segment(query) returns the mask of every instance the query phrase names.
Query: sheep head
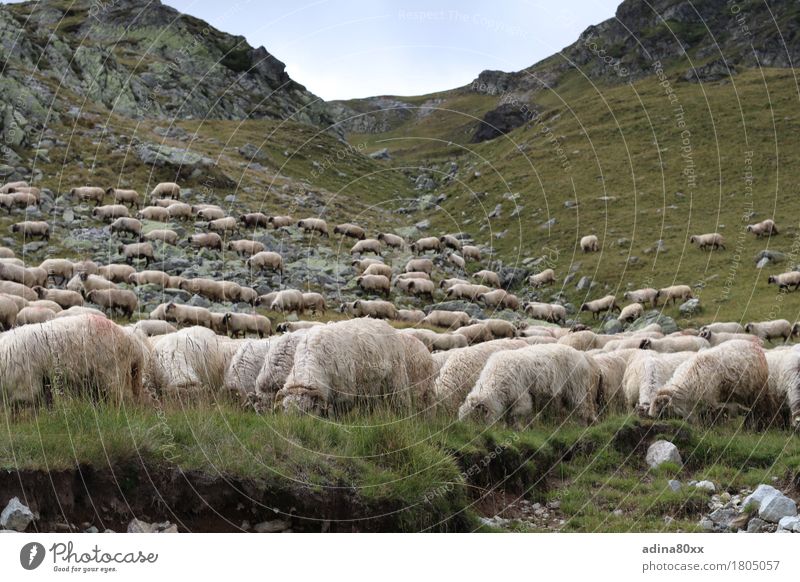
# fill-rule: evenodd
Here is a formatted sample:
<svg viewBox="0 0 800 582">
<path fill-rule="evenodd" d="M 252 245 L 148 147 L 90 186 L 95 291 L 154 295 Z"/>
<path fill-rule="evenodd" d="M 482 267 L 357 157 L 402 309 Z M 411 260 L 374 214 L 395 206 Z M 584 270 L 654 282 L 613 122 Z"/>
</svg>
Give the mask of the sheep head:
<svg viewBox="0 0 800 582">
<path fill-rule="evenodd" d="M 650 406 L 648 412 L 649 416 L 653 418 L 658 418 L 665 414 L 672 406 L 672 398 L 671 394 L 666 393 L 659 391 Z"/>
<path fill-rule="evenodd" d="M 275 403 L 276 409 L 279 405 L 285 413 L 292 413 L 309 414 L 319 416 L 323 416 L 328 410 L 327 402 L 322 393 L 318 389 L 296 386 L 282 388 L 276 393 Z"/>
</svg>

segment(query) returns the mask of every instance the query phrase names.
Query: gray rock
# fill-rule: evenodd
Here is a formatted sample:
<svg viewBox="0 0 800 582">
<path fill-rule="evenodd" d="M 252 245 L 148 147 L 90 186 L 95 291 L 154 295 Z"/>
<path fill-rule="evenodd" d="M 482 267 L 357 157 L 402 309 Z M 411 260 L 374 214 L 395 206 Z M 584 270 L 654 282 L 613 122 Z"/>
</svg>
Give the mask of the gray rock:
<svg viewBox="0 0 800 582">
<path fill-rule="evenodd" d="M 761 269 L 762 269 L 769 264 L 770 264 L 770 262 L 768 258 L 764 257 L 759 260 L 756 264 L 756 268 Z"/>
<path fill-rule="evenodd" d="M 695 484 L 695 488 L 707 491 L 713 494 L 716 490 L 714 483 L 708 480 L 704 480 L 699 482 Z"/>
<path fill-rule="evenodd" d="M 550 219 L 541 225 L 540 224 L 540 228 L 545 229 L 551 228 L 551 227 L 555 226 L 556 222 L 557 222 L 555 217 Z"/>
<path fill-rule="evenodd" d="M 576 286 L 576 290 L 581 291 L 585 291 L 590 289 L 592 285 L 592 279 L 587 276 L 582 276 Z"/>
<path fill-rule="evenodd" d="M 746 531 L 749 533 L 760 533 L 769 531 L 775 526 L 759 518 L 755 517 L 750 520 L 747 525 Z"/>
<path fill-rule="evenodd" d="M 603 332 L 607 334 L 615 334 L 620 333 L 625 330 L 622 322 L 615 318 L 613 318 L 605 322 L 603 326 Z"/>
<path fill-rule="evenodd" d="M 790 498 L 780 493 L 779 494 L 767 497 L 761 502 L 758 514 L 761 519 L 773 523 L 778 523 L 782 517 L 797 516 L 797 504 Z"/>
<path fill-rule="evenodd" d="M 370 158 L 378 160 L 385 160 L 392 159 L 387 148 L 383 148 L 369 154 Z"/>
<path fill-rule="evenodd" d="M 650 445 L 647 451 L 645 460 L 650 468 L 656 468 L 666 462 L 682 465 L 682 460 L 679 452 L 676 446 L 671 442 L 664 440 L 659 440 Z"/>
<path fill-rule="evenodd" d="M 702 518 L 699 523 L 699 524 L 703 530 L 708 531 L 714 531 L 715 529 L 715 525 L 713 521 L 708 518 Z"/>
<path fill-rule="evenodd" d="M 163 144 L 143 143 L 136 150 L 138 156 L 144 164 L 155 166 L 169 166 L 178 167 L 186 170 L 190 172 L 201 168 L 210 167 L 214 164 L 213 160 L 198 153 L 187 149 L 174 147 Z"/>
<path fill-rule="evenodd" d="M 688 300 L 679 306 L 679 310 L 681 314 L 685 316 L 689 316 L 700 312 L 702 309 L 700 305 L 700 300 L 697 298 L 693 298 Z"/>
<path fill-rule="evenodd" d="M 198 294 L 192 296 L 188 303 L 188 304 L 192 306 L 199 307 L 210 308 L 212 304 L 208 299 Z"/>
<path fill-rule="evenodd" d="M 127 533 L 178 533 L 177 525 L 173 524 L 168 521 L 159 523 L 149 523 L 135 518 L 128 523 Z"/>
<path fill-rule="evenodd" d="M 672 479 L 668 481 L 668 487 L 674 492 L 676 492 L 680 490 L 682 486 L 680 481 Z"/>
<path fill-rule="evenodd" d="M 641 317 L 636 320 L 629 326 L 628 331 L 636 331 L 644 327 L 653 323 L 659 324 L 662 328 L 664 334 L 669 334 L 678 331 L 678 327 L 673 318 L 662 314 L 662 313 L 657 310 L 652 310 L 647 312 Z"/>
<path fill-rule="evenodd" d="M 782 262 L 786 260 L 786 256 L 783 252 L 772 250 L 765 249 L 759 252 L 755 255 L 754 260 L 757 264 L 763 259 L 767 259 L 771 263 L 778 263 Z"/>
<path fill-rule="evenodd" d="M 260 533 L 279 533 L 288 530 L 291 526 L 290 522 L 280 519 L 267 521 L 256 524 L 253 528 L 253 531 Z"/>
<path fill-rule="evenodd" d="M 760 484 L 753 493 L 744 498 L 741 506 L 745 509 L 752 507 L 758 508 L 765 499 L 772 496 L 780 494 L 778 490 L 772 486 L 767 484 Z"/>
<path fill-rule="evenodd" d="M 426 230 L 430 228 L 430 220 L 426 219 L 423 220 L 415 224 L 415 228 L 418 230 Z"/>
<path fill-rule="evenodd" d="M 731 508 L 719 508 L 711 513 L 708 517 L 718 528 L 724 530 L 731 529 L 731 524 L 739 515 L 735 509 Z"/>
<path fill-rule="evenodd" d="M 800 517 L 796 516 L 785 516 L 779 520 L 778 525 L 778 531 L 782 530 L 796 532 L 800 533 Z"/>
<path fill-rule="evenodd" d="M 9 502 L 0 515 L 0 528 L 23 532 L 30 524 L 34 519 L 34 515 L 32 511 L 20 501 L 17 497 L 13 497 Z"/>
</svg>

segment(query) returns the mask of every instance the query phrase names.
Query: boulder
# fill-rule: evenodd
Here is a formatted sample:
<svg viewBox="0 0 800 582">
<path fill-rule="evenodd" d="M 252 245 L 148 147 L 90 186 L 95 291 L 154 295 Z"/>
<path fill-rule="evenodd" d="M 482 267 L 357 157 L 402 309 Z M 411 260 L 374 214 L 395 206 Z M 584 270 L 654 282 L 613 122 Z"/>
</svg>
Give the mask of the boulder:
<svg viewBox="0 0 800 582">
<path fill-rule="evenodd" d="M 760 504 L 758 515 L 763 520 L 773 523 L 779 523 L 782 518 L 787 517 L 793 517 L 797 515 L 797 506 L 794 500 L 780 493 L 766 497 Z"/>
<path fill-rule="evenodd" d="M 33 512 L 16 497 L 13 497 L 9 502 L 0 515 L 0 528 L 21 532 L 25 531 L 26 529 L 35 518 Z"/>
<path fill-rule="evenodd" d="M 253 531 L 260 533 L 278 533 L 283 532 L 289 529 L 291 525 L 288 521 L 280 519 L 267 521 L 256 524 L 253 528 Z"/>
<path fill-rule="evenodd" d="M 692 298 L 683 303 L 679 306 L 679 310 L 682 315 L 686 316 L 690 316 L 698 313 L 703 310 L 700 305 L 700 300 L 697 298 Z"/>
<path fill-rule="evenodd" d="M 659 440 L 650 445 L 647 451 L 645 460 L 650 468 L 656 468 L 666 462 L 682 465 L 682 460 L 679 452 L 676 446 L 671 442 L 664 440 Z"/>
</svg>

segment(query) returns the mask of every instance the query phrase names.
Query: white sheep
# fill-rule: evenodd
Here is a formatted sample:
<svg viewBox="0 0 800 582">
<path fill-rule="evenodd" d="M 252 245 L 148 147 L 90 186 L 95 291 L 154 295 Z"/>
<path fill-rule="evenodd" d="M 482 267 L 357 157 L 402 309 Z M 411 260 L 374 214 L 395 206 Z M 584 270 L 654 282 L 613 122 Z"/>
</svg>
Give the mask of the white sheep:
<svg viewBox="0 0 800 582">
<path fill-rule="evenodd" d="M 662 353 L 671 353 L 687 351 L 698 351 L 710 347 L 709 341 L 701 337 L 691 336 L 674 336 L 657 339 L 653 338 L 645 338 L 641 340 L 640 349 L 656 351 Z"/>
<path fill-rule="evenodd" d="M 622 322 L 629 322 L 639 318 L 644 314 L 644 308 L 642 304 L 638 303 L 634 303 L 623 307 L 617 319 Z"/>
<path fill-rule="evenodd" d="M 788 321 L 784 319 L 776 320 L 762 322 L 751 322 L 745 325 L 745 332 L 756 336 L 764 340 L 772 342 L 775 339 L 782 339 L 786 341 L 794 335 L 794 328 Z"/>
<path fill-rule="evenodd" d="M 580 238 L 580 245 L 581 249 L 584 253 L 591 252 L 598 252 L 600 248 L 598 237 L 595 235 L 588 235 Z"/>
<path fill-rule="evenodd" d="M 224 387 L 227 393 L 238 395 L 244 403 L 249 400 L 251 394 L 255 394 L 257 379 L 271 346 L 271 340 L 267 339 L 248 340 L 240 344 L 236 352 L 228 365 L 224 375 Z"/>
<path fill-rule="evenodd" d="M 793 286 L 796 292 L 800 286 L 800 271 L 791 271 L 776 275 L 772 275 L 768 277 L 768 284 L 776 284 L 781 289 L 788 289 Z"/>
<path fill-rule="evenodd" d="M 529 283 L 532 287 L 537 288 L 554 283 L 556 281 L 555 277 L 555 273 L 553 269 L 549 268 L 540 272 L 529 277 Z"/>
<path fill-rule="evenodd" d="M 255 391 L 254 402 L 260 409 L 271 410 L 276 394 L 283 386 L 294 364 L 294 357 L 297 346 L 301 338 L 305 337 L 308 328 L 287 333 L 271 340 L 268 351 L 264 357 L 256 378 L 254 387 Z"/>
<path fill-rule="evenodd" d="M 623 298 L 630 301 L 644 305 L 649 303 L 653 307 L 657 306 L 659 291 L 653 288 L 643 288 L 631 291 L 628 291 L 623 294 Z"/>
<path fill-rule="evenodd" d="M 746 230 L 753 233 L 758 238 L 765 236 L 777 235 L 779 232 L 775 223 L 772 219 L 767 219 L 755 224 L 747 225 Z"/>
<path fill-rule="evenodd" d="M 628 410 L 636 410 L 641 414 L 646 414 L 658 390 L 667 382 L 679 365 L 694 356 L 696 352 L 661 353 L 649 351 L 639 351 L 630 358 L 623 377 L 623 391 Z"/>
<path fill-rule="evenodd" d="M 693 235 L 690 238 L 690 243 L 698 245 L 698 248 L 704 250 L 709 247 L 716 249 L 720 248 L 724 250 L 725 249 L 724 238 L 721 234 L 717 233 L 707 233 L 709 234 Z"/>
</svg>

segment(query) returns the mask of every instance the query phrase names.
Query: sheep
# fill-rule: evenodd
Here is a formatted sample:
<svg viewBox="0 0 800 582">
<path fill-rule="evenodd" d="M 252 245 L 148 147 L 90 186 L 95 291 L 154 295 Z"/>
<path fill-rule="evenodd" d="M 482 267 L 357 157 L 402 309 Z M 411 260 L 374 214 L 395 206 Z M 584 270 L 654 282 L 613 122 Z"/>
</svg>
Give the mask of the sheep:
<svg viewBox="0 0 800 582">
<path fill-rule="evenodd" d="M 615 296 L 611 295 L 606 296 L 596 300 L 583 303 L 580 308 L 580 312 L 587 311 L 591 313 L 593 319 L 597 318 L 598 314 L 602 312 L 606 312 L 621 311 L 617 305 Z"/>
<path fill-rule="evenodd" d="M 441 244 L 439 239 L 435 237 L 424 237 L 417 240 L 410 245 L 410 249 L 414 254 L 420 255 L 428 251 L 432 251 L 439 252 L 441 249 Z"/>
<path fill-rule="evenodd" d="M 248 268 L 256 271 L 271 270 L 275 272 L 283 273 L 283 260 L 280 254 L 269 251 L 260 251 L 248 258 L 245 263 Z"/>
<path fill-rule="evenodd" d="M 326 313 L 327 307 L 324 296 L 316 292 L 303 292 L 303 305 L 304 311 L 323 315 Z"/>
<path fill-rule="evenodd" d="M 746 230 L 753 233 L 757 238 L 761 238 L 763 236 L 770 236 L 780 234 L 775 223 L 772 219 L 766 219 L 758 223 L 747 225 Z"/>
<path fill-rule="evenodd" d="M 148 206 L 138 211 L 137 216 L 138 218 L 152 221 L 164 222 L 168 222 L 170 218 L 167 208 L 156 206 Z"/>
<path fill-rule="evenodd" d="M 405 270 L 407 272 L 424 272 L 430 275 L 433 269 L 433 262 L 429 259 L 411 259 L 406 263 Z"/>
<path fill-rule="evenodd" d="M 623 391 L 626 404 L 629 410 L 636 410 L 641 415 L 646 415 L 657 392 L 670 378 L 680 364 L 695 356 L 696 352 L 661 353 L 649 351 L 640 351 L 630 358 L 623 377 Z"/>
<path fill-rule="evenodd" d="M 488 306 L 517 310 L 520 306 L 519 298 L 515 295 L 511 294 L 504 290 L 500 289 L 495 289 L 497 290 L 479 294 L 476 299 Z"/>
<path fill-rule="evenodd" d="M 406 289 L 407 293 L 413 296 L 419 297 L 426 296 L 432 301 L 434 300 L 435 285 L 433 281 L 422 279 L 409 279 Z"/>
<path fill-rule="evenodd" d="M 598 335 L 589 330 L 583 330 L 570 333 L 558 339 L 558 344 L 566 345 L 580 351 L 586 351 L 602 347 L 601 343 L 598 339 Z"/>
<path fill-rule="evenodd" d="M 408 379 L 407 389 L 413 410 L 428 411 L 434 409 L 434 382 L 436 375 L 436 365 L 428 349 L 424 343 L 412 335 L 398 333 L 397 336 L 403 348 L 405 356 L 405 366 Z"/>
<path fill-rule="evenodd" d="M 12 189 L 10 193 L 12 196 L 23 195 L 27 197 L 32 203 L 25 204 L 26 206 L 39 204 L 41 197 L 41 192 L 40 188 L 36 187 L 28 186 L 23 187 L 16 187 Z"/>
<path fill-rule="evenodd" d="M 481 281 L 481 284 L 485 284 L 490 285 L 496 288 L 502 287 L 498 273 L 488 270 L 480 270 L 473 275 L 474 279 Z"/>
<path fill-rule="evenodd" d="M 93 315 L 107 319 L 106 315 L 103 312 L 96 309 L 83 306 L 73 306 L 65 309 L 55 315 L 55 318 L 61 318 L 85 315 Z"/>
<path fill-rule="evenodd" d="M 0 339 L 0 371 L 2 400 L 14 406 L 34 405 L 53 396 L 50 390 L 57 383 L 59 388 L 75 395 L 87 394 L 93 398 L 117 403 L 138 398 L 141 394 L 145 352 L 142 344 L 111 321 L 101 316 L 83 315 L 55 319 L 39 325 L 29 325 L 6 332 Z"/>
<path fill-rule="evenodd" d="M 800 287 L 800 271 L 791 271 L 776 275 L 772 275 L 768 277 L 768 284 L 776 284 L 781 289 L 789 289 L 789 287 L 793 286 L 796 292 Z"/>
<path fill-rule="evenodd" d="M 206 278 L 194 278 L 182 281 L 179 286 L 179 289 L 203 296 L 212 301 L 224 301 L 228 299 L 225 292 L 225 287 L 218 281 Z"/>
<path fill-rule="evenodd" d="M 110 264 L 112 265 L 101 266 L 98 270 L 98 275 L 114 283 L 125 283 L 129 282 L 131 275 L 136 272 L 132 266 L 125 264 Z"/>
<path fill-rule="evenodd" d="M 590 357 L 564 345 L 553 344 L 530 346 L 514 350 L 504 350 L 491 355 L 472 389 L 466 397 L 458 412 L 459 421 L 469 418 L 491 425 L 505 417 L 513 424 L 530 417 L 535 407 L 541 410 L 566 407 L 569 416 L 575 415 L 586 424 L 592 424 L 596 419 L 595 399 L 601 384 L 600 368 Z"/>
<path fill-rule="evenodd" d="M 601 348 L 603 352 L 608 352 L 626 349 L 634 349 L 639 350 L 643 339 L 641 336 L 635 335 L 632 337 L 627 337 L 617 340 L 610 341 Z"/>
<path fill-rule="evenodd" d="M 298 227 L 307 232 L 317 232 L 328 239 L 329 237 L 328 227 L 326 221 L 318 218 L 305 218 L 307 219 L 302 219 L 297 222 L 297 227 Z"/>
<path fill-rule="evenodd" d="M 423 319 L 423 323 L 436 327 L 439 327 L 451 330 L 455 330 L 464 326 L 469 325 L 470 319 L 469 314 L 459 311 L 433 310 Z"/>
<path fill-rule="evenodd" d="M 454 235 L 447 234 L 440 237 L 439 238 L 442 248 L 449 248 L 458 251 L 460 251 L 462 247 L 461 241 Z"/>
<path fill-rule="evenodd" d="M 724 238 L 721 234 L 717 233 L 707 233 L 709 234 L 693 235 L 690 238 L 690 244 L 697 244 L 699 249 L 704 250 L 709 247 L 716 249 L 720 248 L 724 250 L 725 249 Z"/>
<path fill-rule="evenodd" d="M 649 338 L 642 339 L 640 345 L 640 349 L 656 351 L 662 353 L 671 353 L 687 351 L 698 351 L 710 347 L 709 341 L 701 337 L 691 336 L 677 336 L 675 337 L 667 337 L 659 339 Z"/>
<path fill-rule="evenodd" d="M 241 256 L 251 256 L 266 250 L 265 246 L 263 243 L 256 241 L 244 239 L 245 240 L 236 240 L 228 242 L 228 249 L 234 251 Z"/>
<path fill-rule="evenodd" d="M 133 325 L 133 330 L 146 336 L 149 337 L 164 335 L 177 332 L 177 328 L 165 321 L 150 319 L 145 320 L 140 320 Z"/>
<path fill-rule="evenodd" d="M 120 245 L 119 249 L 127 263 L 131 263 L 135 260 L 139 260 L 144 259 L 146 265 L 155 260 L 153 245 L 149 242 L 138 242 L 140 243 L 135 243 Z"/>
<path fill-rule="evenodd" d="M 0 280 L 18 283 L 31 287 L 38 286 L 45 286 L 47 281 L 48 276 L 47 271 L 41 268 L 37 267 L 26 268 L 15 264 L 5 263 L 0 262 Z"/>
<path fill-rule="evenodd" d="M 359 274 L 363 274 L 366 269 L 371 265 L 375 264 L 384 265 L 383 260 L 379 257 L 374 258 L 363 258 L 359 259 L 357 258 L 352 260 L 351 264 Z"/>
<path fill-rule="evenodd" d="M 760 429 L 768 427 L 777 409 L 773 396 L 768 389 L 769 370 L 764 351 L 752 342 L 733 340 L 701 352 L 679 366 L 666 384 L 659 390 L 650 405 L 649 412 L 650 417 L 658 417 L 670 412 L 687 419 L 709 415 L 713 421 L 722 409 L 730 409 L 732 404 L 747 409 L 746 424 Z"/>
<path fill-rule="evenodd" d="M 643 316 L 644 312 L 644 308 L 642 304 L 638 303 L 634 303 L 623 307 L 617 319 L 622 322 L 630 322 Z"/>
<path fill-rule="evenodd" d="M 8 331 L 16 325 L 16 318 L 19 311 L 24 308 L 24 306 L 20 307 L 12 296 L 6 295 L 0 295 L 0 328 L 4 331 Z"/>
<path fill-rule="evenodd" d="M 644 305 L 649 303 L 653 307 L 657 306 L 659 291 L 653 288 L 643 288 L 638 290 L 628 291 L 623 294 L 624 299 L 635 303 L 639 303 Z"/>
<path fill-rule="evenodd" d="M 175 200 L 171 198 L 163 198 L 159 199 L 151 200 L 151 206 L 154 206 L 166 209 L 172 204 L 175 203 Z"/>
<path fill-rule="evenodd" d="M 396 320 L 399 321 L 409 323 L 421 323 L 425 318 L 425 313 L 420 310 L 398 309 L 397 311 Z"/>
<path fill-rule="evenodd" d="M 456 334 L 461 335 L 466 338 L 469 345 L 485 342 L 495 339 L 489 327 L 482 323 L 472 323 L 465 326 L 460 327 L 453 332 Z"/>
<path fill-rule="evenodd" d="M 317 321 L 284 321 L 275 328 L 278 333 L 290 333 L 325 324 Z"/>
<path fill-rule="evenodd" d="M 211 327 L 211 314 L 206 308 L 196 307 L 188 305 L 181 305 L 170 302 L 164 306 L 163 312 L 165 320 L 177 323 L 179 326 L 188 325 L 196 326 Z M 157 318 L 151 313 L 149 318 L 153 319 Z"/>
<path fill-rule="evenodd" d="M 64 309 L 67 309 L 74 306 L 83 306 L 84 300 L 81 294 L 73 291 L 56 289 L 49 289 L 39 286 L 33 288 L 33 291 L 37 293 L 38 298 L 53 301 Z"/>
<path fill-rule="evenodd" d="M 6 259 L 10 259 L 15 257 L 14 251 L 6 247 L 4 247 L 0 246 L 0 258 Z"/>
<path fill-rule="evenodd" d="M 113 204 L 115 205 L 96 206 L 92 211 L 92 216 L 102 220 L 115 219 L 123 217 L 129 217 L 128 209 L 125 205 Z"/>
<path fill-rule="evenodd" d="M 16 188 L 22 188 L 30 186 L 27 182 L 23 181 L 15 181 L 7 183 L 0 187 L 0 193 L 5 194 L 11 192 Z"/>
<path fill-rule="evenodd" d="M 495 339 L 514 338 L 518 335 L 517 328 L 510 322 L 505 320 L 493 318 L 488 318 L 478 321 L 473 321 L 473 323 L 481 323 L 489 328 L 490 333 Z"/>
<path fill-rule="evenodd" d="M 263 360 L 255 382 L 255 401 L 258 407 L 271 407 L 277 393 L 283 386 L 294 364 L 294 358 L 298 343 L 307 334 L 307 328 L 285 334 L 270 341 L 269 349 Z"/>
<path fill-rule="evenodd" d="M 80 293 L 85 297 L 88 292 L 97 289 L 107 289 L 118 288 L 114 283 L 98 275 L 90 274 L 86 272 L 81 272 L 68 282 L 66 286 L 67 290 L 75 291 Z"/>
<path fill-rule="evenodd" d="M 792 426 L 790 395 L 797 390 L 800 385 L 800 352 L 796 349 L 782 349 L 778 348 L 764 351 L 768 367 L 768 389 L 776 406 L 774 424 L 784 427 Z"/>
<path fill-rule="evenodd" d="M 254 289 L 247 287 L 242 287 L 240 286 L 238 290 L 238 296 L 233 299 L 252 305 L 256 305 L 255 304 L 258 298 L 258 293 Z"/>
<path fill-rule="evenodd" d="M 602 380 L 602 388 L 596 401 L 598 416 L 605 412 L 614 412 L 621 413 L 626 411 L 626 403 L 623 385 L 624 376 L 630 359 L 618 351 L 596 354 L 591 356 L 600 369 Z M 639 350 L 625 350 L 631 352 L 636 352 Z"/>
<path fill-rule="evenodd" d="M 129 205 L 138 209 L 140 206 L 140 195 L 136 190 L 126 189 L 119 189 L 111 187 L 106 189 L 105 194 L 111 196 L 116 203 Z"/>
<path fill-rule="evenodd" d="M 144 271 L 131 273 L 128 277 L 127 282 L 135 286 L 142 285 L 153 285 L 164 288 L 168 288 L 171 287 L 171 278 L 166 272 L 155 270 L 146 270 Z"/>
<path fill-rule="evenodd" d="M 207 226 L 210 231 L 221 234 L 225 234 L 230 232 L 234 232 L 238 230 L 238 223 L 232 216 L 209 221 Z"/>
<path fill-rule="evenodd" d="M 460 299 L 464 298 L 475 302 L 480 295 L 491 292 L 493 290 L 485 285 L 465 284 L 455 284 L 445 291 L 448 299 Z"/>
<path fill-rule="evenodd" d="M 256 334 L 261 338 L 271 335 L 271 321 L 266 317 L 256 314 L 234 313 L 229 312 L 224 314 L 222 322 L 223 326 L 230 334 L 233 339 L 241 334 L 245 337 L 249 331 Z"/>
<path fill-rule="evenodd" d="M 86 295 L 86 300 L 99 306 L 105 311 L 110 313 L 117 311 L 124 317 L 131 318 L 138 306 L 138 301 L 136 296 L 133 292 L 122 289 L 107 289 L 103 290 L 95 290 L 89 291 Z"/>
<path fill-rule="evenodd" d="M 457 268 L 462 270 L 466 270 L 466 263 L 463 257 L 451 251 L 446 257 L 447 262 L 448 262 Z"/>
<path fill-rule="evenodd" d="M 50 229 L 48 223 L 43 221 L 23 221 L 12 225 L 11 230 L 12 233 L 21 233 L 24 238 L 30 238 L 37 237 L 41 239 L 49 241 L 50 235 Z"/>
<path fill-rule="evenodd" d="M 384 403 L 401 412 L 408 411 L 411 407 L 405 349 L 395 329 L 384 322 L 371 319 L 356 319 L 343 321 L 309 329 L 297 345 L 294 357 L 294 364 L 283 387 L 276 396 L 284 410 L 319 414 L 336 414 L 353 408 L 372 409 Z"/>
<path fill-rule="evenodd" d="M 180 202 L 176 202 L 168 206 L 167 209 L 168 214 L 171 220 L 190 220 L 192 217 L 192 207 L 188 204 Z"/>
<path fill-rule="evenodd" d="M 268 223 L 275 229 L 283 228 L 288 227 L 294 224 L 294 219 L 290 216 L 272 216 L 268 218 Z"/>
<path fill-rule="evenodd" d="M 391 267 L 387 265 L 380 263 L 374 263 L 367 266 L 362 272 L 363 275 L 381 275 L 391 279 L 393 272 Z"/>
<path fill-rule="evenodd" d="M 304 306 L 303 293 L 297 290 L 289 289 L 276 292 L 275 297 L 268 308 L 272 311 L 289 312 L 295 312 L 300 315 L 304 310 Z"/>
<path fill-rule="evenodd" d="M 529 302 L 524 305 L 524 312 L 533 318 L 554 323 L 565 323 L 567 315 L 566 309 L 563 305 L 533 302 Z"/>
<path fill-rule="evenodd" d="M 664 298 L 665 305 L 671 301 L 673 305 L 679 300 L 685 301 L 694 297 L 690 287 L 687 285 L 675 285 L 664 288 L 658 290 L 656 300 Z"/>
<path fill-rule="evenodd" d="M 247 213 L 240 216 L 239 220 L 245 226 L 249 228 L 263 227 L 266 228 L 269 224 L 269 218 L 261 212 L 256 212 L 254 213 Z M 291 223 L 290 219 L 289 223 Z"/>
<path fill-rule="evenodd" d="M 440 281 L 439 287 L 446 290 L 456 284 L 469 285 L 470 283 L 466 280 L 459 278 L 447 278 Z"/>
<path fill-rule="evenodd" d="M 719 332 L 734 333 L 744 333 L 744 328 L 741 324 L 734 322 L 717 322 L 705 325 L 700 328 L 701 336 L 703 331 L 710 331 L 715 333 Z"/>
<path fill-rule="evenodd" d="M 92 187 L 86 186 L 84 187 L 79 187 L 73 188 L 69 191 L 69 195 L 79 201 L 86 202 L 95 201 L 95 206 L 99 206 L 102 202 L 105 196 L 106 192 L 102 187 Z"/>
<path fill-rule="evenodd" d="M 387 233 L 381 233 L 377 236 L 377 240 L 378 240 L 390 247 L 397 248 L 403 248 L 405 240 L 400 236 L 395 234 Z"/>
<path fill-rule="evenodd" d="M 709 329 L 703 329 L 698 336 L 709 342 L 709 346 L 716 346 L 727 341 L 736 340 L 745 340 L 754 342 L 759 345 L 763 345 L 763 340 L 755 336 L 743 333 L 719 332 L 714 332 Z"/>
<path fill-rule="evenodd" d="M 16 315 L 15 326 L 19 326 L 33 324 L 40 324 L 49 321 L 55 317 L 56 313 L 52 310 L 44 307 L 28 305 L 20 310 Z"/>
<path fill-rule="evenodd" d="M 109 226 L 109 231 L 112 233 L 121 233 L 126 232 L 138 237 L 141 235 L 143 225 L 138 219 L 127 217 L 119 217 Z"/>
<path fill-rule="evenodd" d="M 256 392 L 256 382 L 272 344 L 271 340 L 251 340 L 241 343 L 232 358 L 225 371 L 224 378 L 224 388 L 227 393 L 239 396 L 243 402 L 247 402 Z"/>
<path fill-rule="evenodd" d="M 361 275 L 356 280 L 359 287 L 363 290 L 369 292 L 374 292 L 382 294 L 388 297 L 390 293 L 391 282 L 388 278 L 382 275 Z"/>
<path fill-rule="evenodd" d="M 348 303 L 343 303 L 340 307 L 340 312 L 347 312 L 357 317 L 367 317 L 393 320 L 397 318 L 397 310 L 393 304 L 387 301 L 379 300 L 358 300 Z"/>
<path fill-rule="evenodd" d="M 403 279 L 416 279 L 431 280 L 431 276 L 427 273 L 422 271 L 411 271 L 409 272 L 405 272 L 398 274 L 397 278 L 398 280 Z"/>
<path fill-rule="evenodd" d="M 222 239 L 218 233 L 198 233 L 191 236 L 190 241 L 191 246 L 195 248 L 205 248 L 222 250 Z"/>
<path fill-rule="evenodd" d="M 480 250 L 477 246 L 467 245 L 462 245 L 461 251 L 463 256 L 465 260 L 481 261 L 482 255 Z"/>
<path fill-rule="evenodd" d="M 555 273 L 553 269 L 549 268 L 544 270 L 537 274 L 531 275 L 528 280 L 530 285 L 535 288 L 537 288 L 554 283 L 556 281 L 555 277 Z"/>
<path fill-rule="evenodd" d="M 191 211 L 195 213 L 199 219 L 208 222 L 221 219 L 226 217 L 226 213 L 222 208 L 216 207 L 205 207 L 199 208 L 196 206 L 192 206 Z M 241 217 L 239 222 L 242 222 Z"/>
<path fill-rule="evenodd" d="M 468 342 L 465 336 L 452 333 L 437 333 L 427 329 L 421 328 L 408 328 L 400 330 L 401 334 L 411 335 L 423 343 L 429 351 L 446 351 L 468 347 Z"/>
<path fill-rule="evenodd" d="M 156 185 L 150 194 L 150 198 L 163 197 L 168 197 L 177 200 L 180 196 L 180 187 L 177 183 L 171 182 L 164 182 Z"/>
<path fill-rule="evenodd" d="M 369 252 L 377 255 L 381 255 L 381 243 L 376 239 L 363 239 L 354 244 L 351 248 L 350 253 L 353 254 L 363 254 Z"/>
<path fill-rule="evenodd" d="M 757 323 L 753 322 L 746 324 L 744 329 L 746 333 L 752 334 L 764 340 L 771 342 L 775 339 L 780 338 L 786 341 L 794 335 L 796 335 L 792 325 L 784 318 L 779 320 L 775 320 Z"/>
<path fill-rule="evenodd" d="M 342 235 L 361 240 L 364 240 L 366 237 L 366 233 L 364 229 L 357 225 L 349 223 L 344 223 L 338 225 L 334 227 L 334 234 L 342 234 Z"/>
<path fill-rule="evenodd" d="M 154 229 L 145 234 L 140 237 L 140 242 L 148 241 L 152 242 L 155 241 L 159 241 L 169 245 L 175 246 L 178 242 L 178 235 L 174 230 L 168 229 Z"/>
<path fill-rule="evenodd" d="M 20 283 L 9 281 L 0 281 L 0 293 L 10 295 L 21 297 L 27 301 L 34 301 L 38 299 L 37 293 L 29 287 Z"/>
<path fill-rule="evenodd" d="M 99 267 L 95 262 L 89 259 L 85 259 L 73 263 L 73 272 L 76 276 L 81 273 L 96 274 L 98 273 Z"/>
<path fill-rule="evenodd" d="M 600 248 L 598 237 L 595 235 L 588 235 L 580 238 L 580 245 L 581 249 L 584 253 L 593 252 L 598 252 Z"/>
</svg>

